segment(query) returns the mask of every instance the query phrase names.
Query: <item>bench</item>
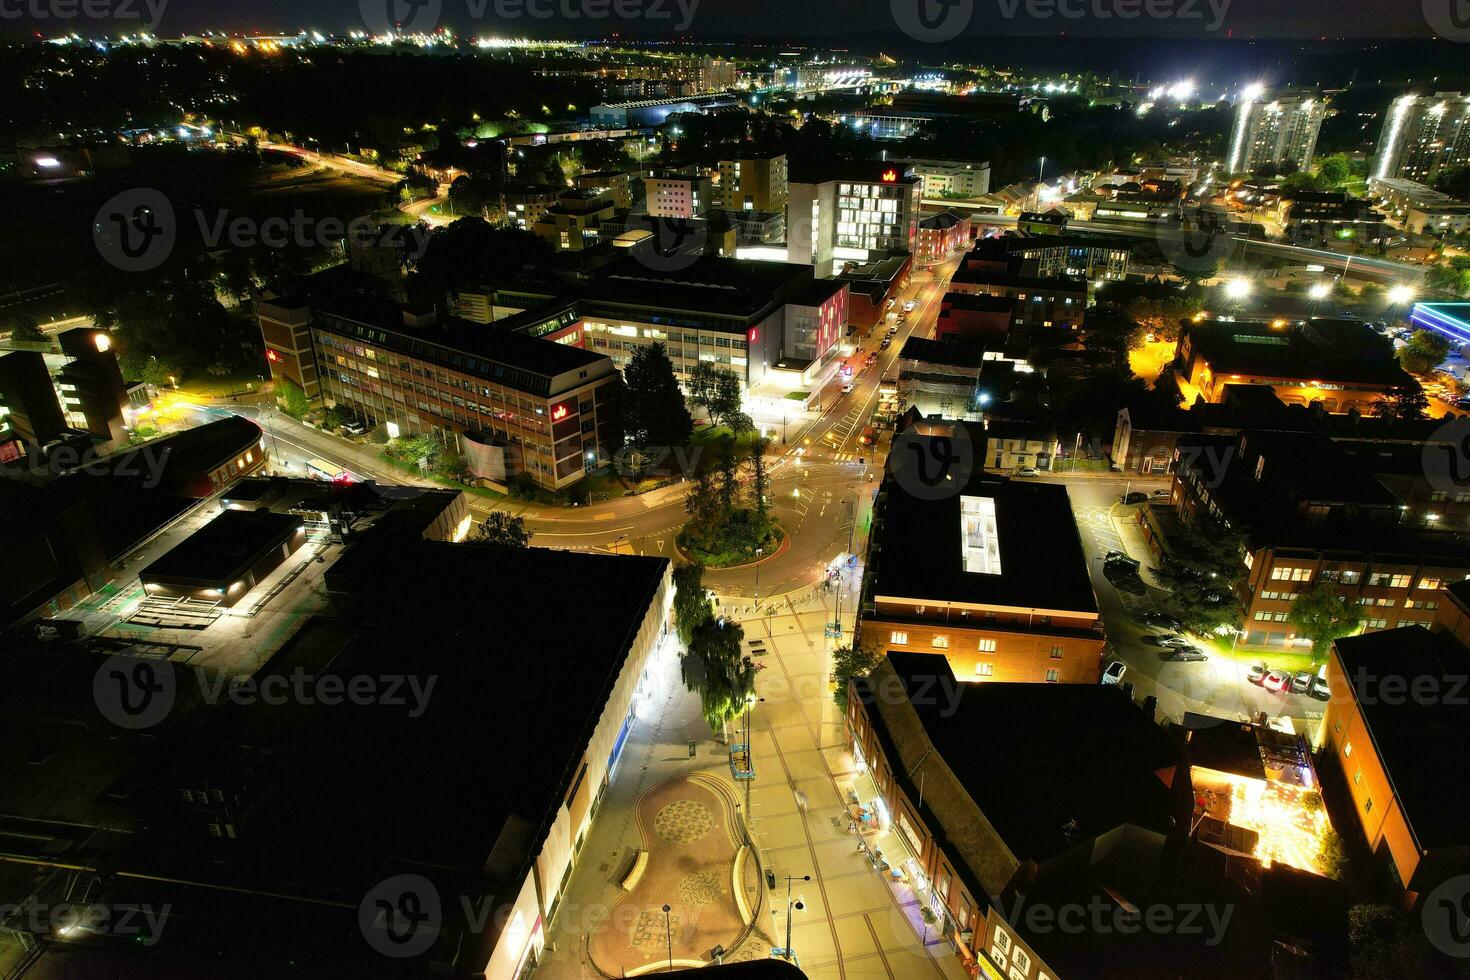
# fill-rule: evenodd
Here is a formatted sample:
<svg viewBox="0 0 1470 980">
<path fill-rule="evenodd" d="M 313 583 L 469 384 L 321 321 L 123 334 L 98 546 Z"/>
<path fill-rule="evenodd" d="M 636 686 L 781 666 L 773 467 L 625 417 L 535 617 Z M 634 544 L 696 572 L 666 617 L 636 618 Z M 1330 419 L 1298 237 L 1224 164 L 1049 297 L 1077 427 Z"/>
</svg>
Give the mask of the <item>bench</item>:
<svg viewBox="0 0 1470 980">
<path fill-rule="evenodd" d="M 649 858 L 649 852 L 640 849 L 636 854 L 630 870 L 621 883 L 621 888 L 625 891 L 631 892 L 636 886 L 646 869 Z"/>
</svg>

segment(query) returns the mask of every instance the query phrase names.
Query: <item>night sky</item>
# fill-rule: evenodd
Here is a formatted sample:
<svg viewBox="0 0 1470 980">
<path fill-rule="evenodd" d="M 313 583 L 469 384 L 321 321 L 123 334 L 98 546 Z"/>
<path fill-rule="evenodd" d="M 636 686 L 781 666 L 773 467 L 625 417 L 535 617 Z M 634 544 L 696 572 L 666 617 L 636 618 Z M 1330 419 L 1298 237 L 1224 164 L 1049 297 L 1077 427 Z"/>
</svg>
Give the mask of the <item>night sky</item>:
<svg viewBox="0 0 1470 980">
<path fill-rule="evenodd" d="M 360 0 L 173 0 L 0 0 L 0 31 L 8 36 L 36 31 L 48 37 L 75 31 L 86 36 L 130 33 L 158 18 L 154 32 L 166 36 L 209 29 L 291 33 L 310 27 L 331 33 L 363 28 L 365 19 L 380 20 L 387 4 L 398 4 L 400 22 L 409 20 L 415 3 L 439 8 L 434 23 L 467 34 L 546 37 L 650 36 L 679 37 L 676 25 L 688 25 L 682 37 L 822 38 L 897 33 L 889 0 L 615 0 L 638 10 L 659 12 L 656 16 L 591 18 L 587 10 L 606 9 L 614 0 Z M 1118 12 L 1146 0 L 943 0 L 972 10 L 963 36 L 1006 35 L 1183 38 L 1427 37 L 1433 35 L 1425 10 L 1466 0 L 1148 0 L 1156 9 L 1176 12 L 1169 17 L 1120 17 Z M 117 12 L 105 19 L 59 13 L 88 6 Z M 544 15 L 501 16 L 508 6 L 522 11 L 532 4 Z M 937 0 L 891 0 L 896 5 Z M 583 15 L 568 18 L 563 9 L 575 10 Z M 360 11 L 362 4 L 372 9 L 367 19 Z M 34 11 L 48 14 L 37 21 Z"/>
</svg>

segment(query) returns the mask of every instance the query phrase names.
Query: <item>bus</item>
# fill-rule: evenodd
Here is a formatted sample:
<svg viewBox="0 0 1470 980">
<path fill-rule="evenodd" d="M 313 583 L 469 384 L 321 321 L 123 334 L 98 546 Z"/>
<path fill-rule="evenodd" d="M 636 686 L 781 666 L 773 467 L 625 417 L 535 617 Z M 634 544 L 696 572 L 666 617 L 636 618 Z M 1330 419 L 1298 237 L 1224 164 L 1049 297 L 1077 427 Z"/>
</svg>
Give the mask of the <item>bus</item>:
<svg viewBox="0 0 1470 980">
<path fill-rule="evenodd" d="M 315 479 L 336 482 L 354 482 L 355 478 L 351 472 L 344 468 L 318 458 L 314 458 L 306 462 L 306 471 L 309 477 Z"/>
</svg>

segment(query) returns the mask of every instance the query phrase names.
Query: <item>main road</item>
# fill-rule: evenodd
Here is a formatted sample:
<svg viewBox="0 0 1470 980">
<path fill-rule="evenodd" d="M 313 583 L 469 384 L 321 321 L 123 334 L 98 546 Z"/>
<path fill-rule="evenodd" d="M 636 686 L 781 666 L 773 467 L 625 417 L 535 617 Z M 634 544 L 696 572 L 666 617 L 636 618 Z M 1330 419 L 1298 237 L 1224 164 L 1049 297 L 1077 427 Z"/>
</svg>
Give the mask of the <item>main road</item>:
<svg viewBox="0 0 1470 980">
<path fill-rule="evenodd" d="M 731 600 L 755 600 L 791 593 L 825 582 L 827 569 L 861 547 L 868 513 L 883 469 L 875 448 L 861 439 L 877 405 L 881 378 L 895 374 L 899 352 L 908 336 L 931 336 L 947 284 L 962 258 L 957 255 L 931 268 L 917 269 L 897 298 L 897 308 L 912 300 L 916 305 L 885 350 L 880 346 L 887 332 L 881 322 L 868 337 L 859 337 L 847 361 L 853 369 L 853 391 L 843 396 L 840 381 L 830 385 L 816 420 L 793 432 L 780 453 L 770 456 L 770 487 L 774 515 L 788 533 L 789 545 L 759 563 L 741 568 L 707 571 L 706 584 Z M 686 520 L 687 485 L 676 484 L 653 491 L 573 508 L 545 507 L 518 501 L 471 496 L 471 509 L 481 519 L 494 510 L 507 510 L 524 518 L 536 546 L 678 557 L 673 540 Z M 413 477 L 380 459 L 375 448 L 341 439 L 295 421 L 270 408 L 250 403 L 234 403 L 202 412 L 232 411 L 258 420 L 267 430 L 274 458 L 286 471 L 302 474 L 309 459 L 320 459 L 384 483 L 412 482 Z M 870 353 L 878 356 L 872 367 L 865 366 Z"/>
</svg>

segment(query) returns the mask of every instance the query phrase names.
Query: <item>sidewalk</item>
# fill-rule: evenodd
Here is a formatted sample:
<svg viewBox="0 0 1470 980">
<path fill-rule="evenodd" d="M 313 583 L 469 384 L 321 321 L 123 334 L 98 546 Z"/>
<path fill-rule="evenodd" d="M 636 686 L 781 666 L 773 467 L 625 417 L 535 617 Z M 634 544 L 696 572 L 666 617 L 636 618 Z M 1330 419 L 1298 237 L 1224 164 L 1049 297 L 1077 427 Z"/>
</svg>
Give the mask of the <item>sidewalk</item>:
<svg viewBox="0 0 1470 980">
<path fill-rule="evenodd" d="M 718 944 L 734 954 L 744 924 L 733 910 L 731 848 L 702 846 L 697 857 L 715 856 L 715 865 L 694 867 L 679 850 L 682 832 L 694 818 L 710 821 L 701 845 L 719 841 L 719 827 L 733 832 L 738 794 L 729 774 L 727 745 L 717 741 L 700 715 L 698 697 L 688 692 L 680 679 L 677 640 L 666 641 L 637 704 L 637 715 L 613 778 L 600 805 L 557 912 L 547 929 L 547 948 L 533 976 L 538 980 L 580 980 L 606 972 L 613 976 L 664 960 L 672 944 L 675 962 L 704 961 L 704 954 Z M 651 850 L 647 871 L 631 894 L 620 887 L 639 850 Z M 669 941 L 665 939 L 663 903 L 672 905 Z M 663 811 L 672 802 L 682 818 L 674 822 L 675 811 Z M 747 878 L 754 874 L 754 862 L 747 862 Z"/>
<path fill-rule="evenodd" d="M 1140 562 L 1138 576 L 1149 588 L 1166 593 L 1172 591 L 1155 575 L 1154 566 L 1158 560 L 1150 548 L 1140 524 L 1142 508 L 1151 504 L 1126 505 L 1115 502 L 1109 510 L 1109 515 L 1116 534 L 1123 543 L 1123 551 L 1130 557 Z"/>
</svg>

